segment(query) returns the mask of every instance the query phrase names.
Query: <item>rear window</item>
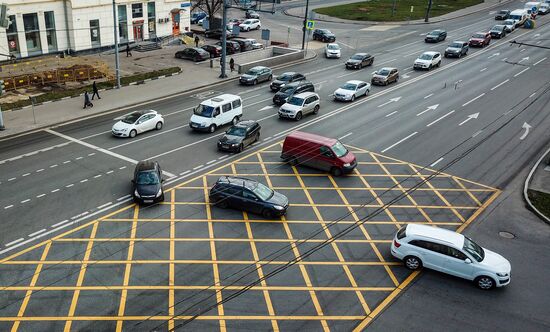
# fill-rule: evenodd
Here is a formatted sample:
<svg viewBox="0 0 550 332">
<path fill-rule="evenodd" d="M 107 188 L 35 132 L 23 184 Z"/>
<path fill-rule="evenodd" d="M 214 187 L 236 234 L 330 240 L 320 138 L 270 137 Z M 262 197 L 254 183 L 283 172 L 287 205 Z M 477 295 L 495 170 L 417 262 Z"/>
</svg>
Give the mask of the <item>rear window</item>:
<svg viewBox="0 0 550 332">
<path fill-rule="evenodd" d="M 232 102 L 233 109 L 237 108 L 241 106 L 241 100 L 239 99 L 236 100 Z"/>
<path fill-rule="evenodd" d="M 396 237 L 400 240 L 401 239 L 403 239 L 406 235 L 406 227 L 408 226 L 405 226 L 401 227 L 397 233 Z"/>
</svg>

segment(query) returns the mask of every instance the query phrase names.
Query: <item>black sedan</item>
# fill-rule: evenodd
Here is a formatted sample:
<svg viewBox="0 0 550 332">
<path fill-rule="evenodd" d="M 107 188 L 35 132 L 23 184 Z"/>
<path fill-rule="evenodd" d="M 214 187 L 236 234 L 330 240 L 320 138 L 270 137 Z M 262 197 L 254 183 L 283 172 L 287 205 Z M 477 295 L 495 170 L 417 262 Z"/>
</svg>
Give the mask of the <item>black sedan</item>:
<svg viewBox="0 0 550 332">
<path fill-rule="evenodd" d="M 502 38 L 506 36 L 506 26 L 504 25 L 496 25 L 488 32 L 490 33 L 492 38 L 496 38 L 498 39 Z"/>
<path fill-rule="evenodd" d="M 303 92 L 315 92 L 315 89 L 313 83 L 303 80 L 305 81 L 301 81 L 290 83 L 281 88 L 273 97 L 273 104 L 280 106 L 284 104 L 293 96 L 299 94 Z"/>
<path fill-rule="evenodd" d="M 237 177 L 221 176 L 210 190 L 209 196 L 210 202 L 214 203 L 217 207 L 225 208 L 229 207 L 254 213 L 260 214 L 265 218 L 270 219 L 277 216 L 281 216 L 285 214 L 289 204 L 287 197 L 273 190 L 261 183 L 252 179 Z"/>
<path fill-rule="evenodd" d="M 510 16 L 511 11 L 509 10 L 500 10 L 495 16 L 495 20 L 505 20 L 509 18 Z"/>
<path fill-rule="evenodd" d="M 202 61 L 206 60 L 210 58 L 210 53 L 201 48 L 197 48 L 193 47 L 194 48 L 187 48 L 183 50 L 176 52 L 175 57 L 181 59 L 187 59 L 195 61 L 195 62 Z"/>
<path fill-rule="evenodd" d="M 227 54 L 233 54 L 237 53 L 241 51 L 239 42 L 233 41 L 228 41 L 227 39 L 226 44 L 226 50 Z M 215 44 L 221 47 L 222 45 L 222 41 L 220 41 Z"/>
<path fill-rule="evenodd" d="M 239 122 L 235 125 L 228 129 L 225 133 L 219 140 L 217 145 L 219 150 L 224 151 L 238 152 L 242 152 L 244 148 L 258 141 L 260 137 L 260 131 L 261 127 L 256 121 L 250 120 L 244 120 Z"/>
<path fill-rule="evenodd" d="M 305 80 L 307 78 L 302 74 L 294 72 L 286 72 L 276 77 L 276 78 L 270 85 L 270 89 L 273 91 L 277 91 L 282 87 L 289 83 L 294 82 Z"/>
<path fill-rule="evenodd" d="M 435 30 L 428 33 L 425 38 L 425 42 L 428 43 L 436 43 L 445 40 L 447 36 L 447 32 L 444 30 Z"/>
<path fill-rule="evenodd" d="M 132 183 L 132 188 L 133 190 L 132 195 L 135 202 L 140 204 L 153 203 L 161 201 L 164 201 L 164 194 L 162 186 L 163 179 L 162 178 L 162 171 L 157 161 L 140 161 L 136 166 Z"/>
<path fill-rule="evenodd" d="M 346 64 L 346 69 L 360 69 L 366 66 L 372 65 L 375 57 L 367 53 L 355 53 L 351 58 L 346 61 L 345 66 Z"/>
<path fill-rule="evenodd" d="M 335 41 L 335 36 L 330 30 L 326 29 L 315 29 L 313 33 L 313 40 L 318 40 L 327 43 L 331 43 Z"/>
<path fill-rule="evenodd" d="M 211 58 L 220 57 L 222 52 L 222 47 L 217 45 L 205 45 L 201 47 L 203 49 L 209 53 Z"/>
</svg>

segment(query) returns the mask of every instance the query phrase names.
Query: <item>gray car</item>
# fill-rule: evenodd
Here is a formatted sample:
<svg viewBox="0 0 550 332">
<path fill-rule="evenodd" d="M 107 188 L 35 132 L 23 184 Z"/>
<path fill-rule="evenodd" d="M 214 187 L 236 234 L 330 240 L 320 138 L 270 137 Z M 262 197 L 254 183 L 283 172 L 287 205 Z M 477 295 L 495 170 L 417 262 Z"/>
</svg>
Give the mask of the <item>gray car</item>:
<svg viewBox="0 0 550 332">
<path fill-rule="evenodd" d="M 248 70 L 245 74 L 241 75 L 239 80 L 241 84 L 246 85 L 254 85 L 260 82 L 267 81 L 271 81 L 273 77 L 272 71 L 270 68 L 262 66 L 257 66 Z"/>
<path fill-rule="evenodd" d="M 444 55 L 446 58 L 451 57 L 455 57 L 459 58 L 463 56 L 463 55 L 467 55 L 469 49 L 469 45 L 468 42 L 460 41 L 453 41 L 446 49 Z"/>
</svg>

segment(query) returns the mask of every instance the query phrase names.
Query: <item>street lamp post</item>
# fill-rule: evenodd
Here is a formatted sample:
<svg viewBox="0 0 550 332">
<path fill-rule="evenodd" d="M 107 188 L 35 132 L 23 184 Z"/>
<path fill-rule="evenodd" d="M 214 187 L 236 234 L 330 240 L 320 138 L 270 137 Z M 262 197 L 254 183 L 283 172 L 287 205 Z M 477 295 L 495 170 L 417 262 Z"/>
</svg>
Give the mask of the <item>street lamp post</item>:
<svg viewBox="0 0 550 332">
<path fill-rule="evenodd" d="M 220 61 L 221 68 L 221 72 L 219 78 L 225 78 L 227 77 L 225 63 L 226 65 L 226 52 L 227 22 L 227 11 L 228 7 L 227 4 L 227 0 L 223 0 L 223 9 L 222 28 L 221 26 L 222 32 L 222 46 L 221 63 Z"/>
<path fill-rule="evenodd" d="M 302 30 L 303 30 L 302 49 L 303 51 L 305 47 L 306 33 L 306 29 L 308 16 L 309 4 L 309 0 L 306 1 L 306 6 L 305 11 L 303 25 Z"/>
<path fill-rule="evenodd" d="M 112 0 L 113 18 L 114 34 L 115 56 L 115 65 L 116 85 L 116 89 L 120 89 L 121 85 L 120 78 L 120 74 L 119 53 L 118 41 L 117 26 L 117 22 L 116 7 L 115 0 Z"/>
</svg>

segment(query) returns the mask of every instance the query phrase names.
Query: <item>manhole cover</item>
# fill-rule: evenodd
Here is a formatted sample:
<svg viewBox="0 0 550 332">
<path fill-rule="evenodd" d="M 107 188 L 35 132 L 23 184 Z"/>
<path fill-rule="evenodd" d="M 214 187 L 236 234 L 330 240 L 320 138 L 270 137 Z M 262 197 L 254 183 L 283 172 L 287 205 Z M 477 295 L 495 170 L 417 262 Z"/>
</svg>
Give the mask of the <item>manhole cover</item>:
<svg viewBox="0 0 550 332">
<path fill-rule="evenodd" d="M 515 238 L 515 235 L 509 232 L 505 231 L 501 231 L 500 230 L 499 235 L 504 238 L 511 239 Z"/>
</svg>

